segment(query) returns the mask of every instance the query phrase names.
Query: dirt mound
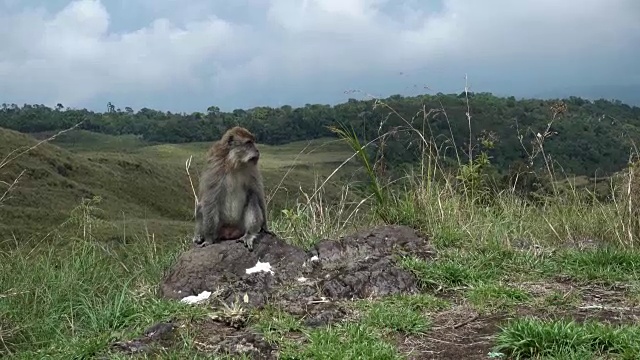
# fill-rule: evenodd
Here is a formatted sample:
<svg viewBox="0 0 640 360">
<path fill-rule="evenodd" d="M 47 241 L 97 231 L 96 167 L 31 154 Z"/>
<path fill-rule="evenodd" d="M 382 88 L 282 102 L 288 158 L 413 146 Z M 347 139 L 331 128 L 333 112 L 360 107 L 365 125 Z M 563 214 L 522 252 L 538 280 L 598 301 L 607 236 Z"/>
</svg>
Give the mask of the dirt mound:
<svg viewBox="0 0 640 360">
<path fill-rule="evenodd" d="M 204 247 L 194 247 L 181 255 L 166 275 L 160 287 L 160 296 L 185 301 L 210 301 L 214 298 L 226 304 L 240 304 L 244 308 L 261 308 L 267 305 L 276 306 L 293 315 L 304 317 L 306 326 L 321 326 L 346 317 L 349 311 L 341 304 L 341 300 L 372 298 L 401 293 L 419 293 L 419 285 L 414 275 L 397 264 L 398 255 L 410 254 L 427 260 L 436 254 L 426 239 L 420 236 L 412 228 L 401 226 L 383 226 L 334 240 L 323 240 L 308 252 L 291 245 L 276 237 L 266 234 L 257 239 L 251 253 L 242 243 L 235 241 L 226 241 Z M 213 333 L 229 335 L 203 338 L 201 342 L 214 352 L 233 353 L 243 353 L 254 358 L 274 358 L 276 350 L 265 344 L 261 336 L 251 331 L 242 324 L 229 325 L 221 319 L 207 319 L 205 328 L 227 329 Z"/>
<path fill-rule="evenodd" d="M 309 252 L 288 244 L 276 237 L 266 234 L 258 239 L 253 252 L 248 251 L 243 244 L 235 241 L 226 241 L 200 248 L 195 247 L 181 255 L 161 285 L 161 295 L 168 298 L 179 299 L 200 294 L 205 291 L 217 293 L 217 297 L 227 302 L 248 297 L 248 305 L 260 308 L 266 304 L 310 302 L 325 298 L 332 300 L 375 297 L 399 293 L 418 293 L 418 287 L 415 277 L 409 272 L 396 265 L 395 255 L 409 254 L 426 259 L 434 256 L 434 251 L 427 241 L 410 228 L 402 226 L 383 226 L 335 240 L 323 240 Z M 268 270 L 259 271 L 266 262 Z"/>
</svg>

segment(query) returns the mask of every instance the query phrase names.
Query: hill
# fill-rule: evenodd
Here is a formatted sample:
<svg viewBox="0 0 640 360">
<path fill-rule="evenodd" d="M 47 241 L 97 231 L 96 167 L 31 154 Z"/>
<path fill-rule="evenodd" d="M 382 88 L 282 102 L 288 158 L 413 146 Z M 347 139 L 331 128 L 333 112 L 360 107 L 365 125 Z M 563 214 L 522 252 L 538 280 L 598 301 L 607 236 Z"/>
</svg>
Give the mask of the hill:
<svg viewBox="0 0 640 360">
<path fill-rule="evenodd" d="M 311 104 L 298 108 L 283 106 L 278 108 L 260 107 L 223 112 L 213 105 L 205 113 L 177 114 L 144 108 L 137 111 L 127 107 L 122 110 L 114 106 L 104 113 L 78 109 L 50 108 L 40 105 L 4 105 L 0 110 L 0 126 L 26 133 L 41 134 L 68 128 L 82 121 L 80 128 L 96 133 L 121 136 L 118 140 L 98 139 L 90 146 L 101 146 L 105 150 L 132 148 L 161 143 L 197 143 L 213 141 L 226 129 L 235 125 L 247 126 L 257 137 L 259 142 L 268 145 L 282 145 L 294 142 L 335 136 L 328 127 L 342 125 L 352 129 L 363 140 L 375 139 L 382 134 L 387 134 L 378 145 L 385 147 L 385 157 L 392 166 L 415 162 L 421 157 L 422 139 L 409 126 L 424 130 L 428 138 L 437 139 L 435 147 L 443 150 L 445 155 L 454 163 L 466 159 L 469 148 L 475 149 L 472 155 L 477 156 L 481 147 L 493 158 L 492 163 L 499 174 L 506 175 L 513 168 L 529 162 L 535 150 L 537 134 L 549 133 L 544 137 L 545 147 L 566 173 L 588 177 L 608 175 L 625 167 L 633 144 L 640 143 L 640 108 L 628 105 L 619 101 L 591 100 L 574 97 L 546 100 L 495 96 L 489 93 L 425 95 L 406 97 L 397 95 L 386 98 L 360 101 L 353 99 L 335 106 Z M 554 115 L 554 108 L 563 104 L 565 111 Z M 538 167 L 546 166 L 538 157 L 533 164 Z M 65 145 L 70 149 L 74 142 L 71 138 Z M 484 147 L 491 142 L 491 148 Z"/>
<path fill-rule="evenodd" d="M 129 135 L 113 136 L 80 130 L 64 133 L 50 143 L 44 143 L 21 156 L 0 170 L 0 180 L 10 182 L 26 169 L 19 183 L 0 209 L 0 240 L 7 240 L 46 233 L 69 218 L 69 212 L 80 204 L 82 200 L 100 196 L 100 208 L 105 211 L 96 215 L 117 225 L 103 229 L 106 237 L 120 235 L 125 227 L 133 233 L 146 231 L 170 238 L 186 235 L 192 228 L 193 195 L 185 169 L 185 160 L 194 155 L 190 171 L 195 185 L 204 154 L 211 143 L 203 142 L 177 145 L 171 144 L 150 145 Z M 351 154 L 343 145 L 321 139 L 309 143 L 299 142 L 279 147 L 259 145 L 263 155 L 262 167 L 267 191 L 274 198 L 269 205 L 272 212 L 277 212 L 288 201 L 298 195 L 300 186 L 308 191 L 312 188 L 316 176 L 326 175 Z M 0 153 L 3 157 L 15 149 L 24 149 L 35 145 L 37 141 L 31 136 L 14 131 L 0 128 Z M 328 189 L 336 189 L 332 181 Z M 276 189 L 281 180 L 280 188 Z"/>
</svg>

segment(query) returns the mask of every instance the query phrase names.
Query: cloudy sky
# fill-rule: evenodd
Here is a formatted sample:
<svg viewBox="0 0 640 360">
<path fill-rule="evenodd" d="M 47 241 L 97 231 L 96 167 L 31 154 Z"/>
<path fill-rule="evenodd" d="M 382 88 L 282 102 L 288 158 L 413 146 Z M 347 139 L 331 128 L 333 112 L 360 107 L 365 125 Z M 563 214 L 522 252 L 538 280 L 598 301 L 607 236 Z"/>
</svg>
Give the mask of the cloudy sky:
<svg viewBox="0 0 640 360">
<path fill-rule="evenodd" d="M 529 96 L 562 88 L 601 85 L 640 85 L 640 0 L 188 0 L 0 0 L 0 103 L 38 103 L 105 110 L 109 100 L 118 107 L 149 108 L 174 111 L 205 111 L 211 104 L 226 110 L 264 105 L 303 105 L 307 103 L 338 103 L 352 97 L 463 91 L 466 72 L 472 91 L 489 91 L 502 95 Z"/>
</svg>

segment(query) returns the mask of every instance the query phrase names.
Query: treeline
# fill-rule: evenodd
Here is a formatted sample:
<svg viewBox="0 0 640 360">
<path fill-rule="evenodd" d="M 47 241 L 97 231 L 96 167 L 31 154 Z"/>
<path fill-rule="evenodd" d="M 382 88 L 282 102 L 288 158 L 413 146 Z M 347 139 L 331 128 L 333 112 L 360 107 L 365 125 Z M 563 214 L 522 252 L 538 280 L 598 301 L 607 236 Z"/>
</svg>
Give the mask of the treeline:
<svg viewBox="0 0 640 360">
<path fill-rule="evenodd" d="M 216 140 L 229 127 L 236 125 L 247 127 L 256 135 L 259 142 L 273 145 L 334 135 L 329 126 L 346 126 L 367 141 L 388 133 L 376 146 L 384 146 L 385 157 L 391 163 L 411 162 L 417 159 L 422 143 L 417 133 L 406 130 L 409 124 L 436 140 L 439 150 L 454 158 L 466 159 L 470 141 L 474 155 L 484 150 L 491 158 L 491 163 L 501 172 L 506 173 L 511 168 L 527 162 L 532 151 L 537 150 L 532 141 L 536 136 L 551 135 L 545 142 L 545 153 L 564 167 L 560 170 L 570 174 L 592 176 L 597 172 L 604 176 L 625 167 L 634 144 L 640 140 L 640 108 L 629 106 L 618 101 L 597 100 L 590 101 L 575 97 L 564 99 L 565 111 L 554 110 L 560 100 L 516 99 L 512 97 L 498 97 L 488 93 L 428 95 L 406 97 L 395 95 L 383 100 L 350 100 L 335 106 L 312 104 L 297 108 L 286 106 L 277 108 L 263 107 L 225 112 L 214 106 L 208 107 L 207 112 L 181 113 L 162 112 L 146 108 L 135 111 L 127 106 L 122 110 L 109 102 L 106 112 L 95 112 L 84 109 L 65 109 L 61 103 L 54 108 L 41 105 L 3 105 L 0 109 L 0 126 L 27 133 L 54 131 L 68 128 L 83 120 L 82 129 L 112 135 L 135 134 L 147 141 L 173 143 Z"/>
</svg>

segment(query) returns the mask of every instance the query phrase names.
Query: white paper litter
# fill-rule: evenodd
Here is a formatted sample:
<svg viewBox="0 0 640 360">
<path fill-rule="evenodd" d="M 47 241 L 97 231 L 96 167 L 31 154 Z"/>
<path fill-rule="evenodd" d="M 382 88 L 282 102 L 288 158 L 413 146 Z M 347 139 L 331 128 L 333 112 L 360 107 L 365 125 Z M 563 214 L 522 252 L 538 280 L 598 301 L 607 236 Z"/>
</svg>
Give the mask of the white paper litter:
<svg viewBox="0 0 640 360">
<path fill-rule="evenodd" d="M 270 264 L 267 262 L 261 262 L 258 260 L 255 266 L 251 268 L 246 269 L 246 273 L 249 274 L 262 271 L 264 272 L 268 272 L 272 274 L 274 273 L 272 269 Z"/>
<path fill-rule="evenodd" d="M 207 291 L 203 291 L 198 295 L 194 295 L 185 297 L 180 300 L 181 302 L 189 304 L 195 304 L 203 301 L 209 298 L 211 294 L 211 292 Z"/>
</svg>

